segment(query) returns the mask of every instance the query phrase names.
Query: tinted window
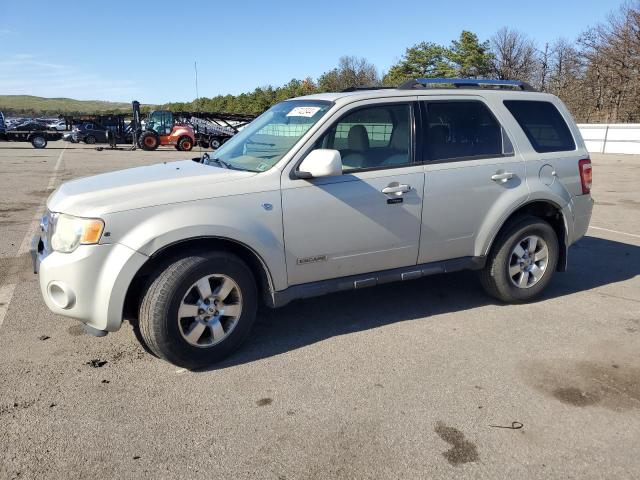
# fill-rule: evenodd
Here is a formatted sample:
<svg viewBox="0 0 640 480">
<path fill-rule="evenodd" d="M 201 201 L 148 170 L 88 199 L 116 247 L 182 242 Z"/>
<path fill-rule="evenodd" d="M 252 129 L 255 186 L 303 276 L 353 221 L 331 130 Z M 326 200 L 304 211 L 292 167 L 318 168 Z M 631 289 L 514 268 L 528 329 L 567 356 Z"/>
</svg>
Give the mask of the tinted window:
<svg viewBox="0 0 640 480">
<path fill-rule="evenodd" d="M 381 105 L 358 109 L 339 120 L 316 144 L 317 148 L 326 148 L 339 150 L 341 154 L 344 171 L 361 169 L 380 168 L 404 165 L 411 162 L 411 116 L 410 107 L 407 103 L 402 105 L 394 104 L 392 105 Z"/>
<path fill-rule="evenodd" d="M 423 127 L 426 160 L 437 161 L 452 159 L 463 159 L 473 157 L 485 157 L 500 156 L 513 153 L 511 145 L 498 122 L 485 105 L 477 101 L 444 101 L 442 102 L 425 102 L 426 114 L 426 123 Z"/>
<path fill-rule="evenodd" d="M 562 116 L 555 106 L 549 102 L 533 101 L 504 101 L 505 105 L 515 118 L 525 133 L 535 150 L 540 153 L 547 152 L 576 150 L 575 143 L 568 127 Z"/>
</svg>

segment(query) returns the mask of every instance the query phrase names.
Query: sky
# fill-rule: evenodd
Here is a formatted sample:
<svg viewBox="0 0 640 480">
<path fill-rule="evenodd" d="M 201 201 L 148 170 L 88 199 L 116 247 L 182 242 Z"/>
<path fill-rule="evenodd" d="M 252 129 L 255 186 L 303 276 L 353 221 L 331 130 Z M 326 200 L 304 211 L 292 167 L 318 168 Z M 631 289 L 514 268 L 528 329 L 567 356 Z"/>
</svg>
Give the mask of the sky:
<svg viewBox="0 0 640 480">
<path fill-rule="evenodd" d="M 532 2 L 461 0 L 430 0 L 395 2 L 387 0 L 256 1 L 252 0 L 178 1 L 111 0 L 107 2 L 92 0 L 58 2 L 35 0 L 0 0 L 0 94 L 14 94 L 119 101 L 139 100 L 143 103 L 163 103 L 171 101 L 190 101 L 196 97 L 194 63 L 197 62 L 199 95 L 205 97 L 251 91 L 259 86 L 281 85 L 294 78 L 316 77 L 337 65 L 339 57 L 346 55 L 365 57 L 383 72 L 400 59 L 406 48 L 422 41 L 429 41 L 448 45 L 463 30 L 471 30 L 485 41 L 500 28 L 506 26 L 520 30 L 541 44 L 562 37 L 575 40 L 586 28 L 602 21 L 622 4 L 622 0 L 538 0 Z"/>
</svg>

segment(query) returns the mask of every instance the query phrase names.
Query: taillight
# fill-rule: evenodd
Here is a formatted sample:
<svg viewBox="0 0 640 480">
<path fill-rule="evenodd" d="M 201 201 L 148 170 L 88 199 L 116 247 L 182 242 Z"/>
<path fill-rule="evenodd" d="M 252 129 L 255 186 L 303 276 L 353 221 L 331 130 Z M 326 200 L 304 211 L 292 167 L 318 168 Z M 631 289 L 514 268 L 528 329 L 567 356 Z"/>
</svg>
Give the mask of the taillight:
<svg viewBox="0 0 640 480">
<path fill-rule="evenodd" d="M 584 159 L 579 161 L 579 168 L 582 190 L 582 194 L 589 194 L 592 186 L 592 167 L 590 159 Z"/>
</svg>

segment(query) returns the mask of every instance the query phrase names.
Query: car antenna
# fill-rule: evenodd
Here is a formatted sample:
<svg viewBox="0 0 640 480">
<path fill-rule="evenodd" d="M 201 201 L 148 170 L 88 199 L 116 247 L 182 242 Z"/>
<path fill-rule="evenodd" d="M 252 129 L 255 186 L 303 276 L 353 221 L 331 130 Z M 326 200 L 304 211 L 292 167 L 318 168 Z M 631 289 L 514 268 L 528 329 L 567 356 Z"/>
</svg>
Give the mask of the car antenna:
<svg viewBox="0 0 640 480">
<path fill-rule="evenodd" d="M 195 83 L 196 97 L 196 112 L 200 114 L 199 107 L 199 96 L 198 81 L 197 60 L 194 60 Z M 202 142 L 198 141 L 198 142 L 199 151 L 201 159 L 201 163 L 204 159 L 204 157 L 202 153 Z M 195 127 L 199 129 L 199 125 L 195 125 L 197 126 Z"/>
</svg>

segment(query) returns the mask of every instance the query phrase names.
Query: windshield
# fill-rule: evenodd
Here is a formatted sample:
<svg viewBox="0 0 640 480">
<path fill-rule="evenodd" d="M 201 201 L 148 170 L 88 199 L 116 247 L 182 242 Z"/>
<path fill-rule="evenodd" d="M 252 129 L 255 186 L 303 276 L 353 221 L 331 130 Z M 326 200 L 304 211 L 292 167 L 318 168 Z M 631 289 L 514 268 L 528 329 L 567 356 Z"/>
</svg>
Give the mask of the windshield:
<svg viewBox="0 0 640 480">
<path fill-rule="evenodd" d="M 332 106 L 332 102 L 308 100 L 293 100 L 280 103 L 272 107 L 253 121 L 212 154 L 213 158 L 218 159 L 231 168 L 260 172 L 268 170 L 280 160 L 294 145 Z"/>
</svg>

